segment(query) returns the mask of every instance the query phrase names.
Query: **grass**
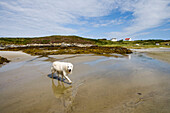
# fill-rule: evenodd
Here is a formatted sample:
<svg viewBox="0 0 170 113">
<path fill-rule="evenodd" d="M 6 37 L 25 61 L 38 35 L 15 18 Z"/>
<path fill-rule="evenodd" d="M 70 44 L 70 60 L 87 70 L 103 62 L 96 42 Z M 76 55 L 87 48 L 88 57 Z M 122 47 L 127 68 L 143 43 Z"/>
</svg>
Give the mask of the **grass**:
<svg viewBox="0 0 170 113">
<path fill-rule="evenodd" d="M 0 43 L 5 45 L 8 44 L 24 45 L 27 44 L 44 44 L 57 43 L 61 43 L 63 42 L 68 43 L 72 43 L 87 44 L 96 44 L 94 43 L 98 40 L 92 39 L 90 39 L 77 36 L 65 36 L 55 35 L 53 36 L 40 37 L 34 38 L 0 38 Z"/>
<path fill-rule="evenodd" d="M 114 42 L 111 44 L 102 45 L 104 46 L 109 47 L 120 46 L 128 48 L 136 49 L 147 48 L 152 48 L 165 47 L 169 48 L 170 46 L 170 45 L 167 44 L 170 44 L 170 40 L 137 40 L 135 41 L 120 41 Z M 158 44 L 160 45 L 155 45 Z"/>
<path fill-rule="evenodd" d="M 152 48 L 160 48 L 161 47 L 170 48 L 170 46 L 160 45 L 138 45 L 140 46 L 134 45 L 125 45 L 121 44 L 118 44 L 114 45 L 104 45 L 104 47 L 111 47 L 120 46 L 130 49 L 139 49 Z"/>
</svg>

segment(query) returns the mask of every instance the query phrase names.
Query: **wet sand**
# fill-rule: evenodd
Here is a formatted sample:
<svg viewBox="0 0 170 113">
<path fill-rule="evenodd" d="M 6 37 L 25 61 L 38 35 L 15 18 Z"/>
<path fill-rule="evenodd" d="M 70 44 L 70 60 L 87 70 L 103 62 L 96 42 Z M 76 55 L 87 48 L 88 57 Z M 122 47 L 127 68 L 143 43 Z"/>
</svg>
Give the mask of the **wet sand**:
<svg viewBox="0 0 170 113">
<path fill-rule="evenodd" d="M 145 53 L 149 56 L 155 59 L 156 59 L 166 62 L 170 63 L 170 48 L 151 48 L 147 49 L 137 49 L 139 50 L 135 49 L 134 51 L 140 52 L 144 52 Z"/>
<path fill-rule="evenodd" d="M 39 56 L 32 56 L 28 54 L 24 53 L 21 51 L 0 51 L 0 56 L 4 57 L 12 61 L 13 62 L 17 62 L 26 61 L 37 57 Z"/>
<path fill-rule="evenodd" d="M 170 52 L 147 52 L 147 55 L 153 58 L 158 59 L 162 61 L 170 63 Z"/>
<path fill-rule="evenodd" d="M 157 113 L 170 113 L 170 95 L 170 69 L 170 65 L 166 63 L 151 58 L 142 53 L 136 53 L 124 58 L 119 58 L 99 56 L 89 55 L 54 55 L 47 57 L 35 57 L 27 55 L 26 59 L 21 57 L 23 54 L 17 53 L 17 54 L 21 60 L 14 60 L 8 64 L 4 65 L 0 68 L 0 112 L 3 113 Z M 73 62 L 74 66 L 74 72 L 69 77 L 73 82 L 73 84 L 68 84 L 66 80 L 62 83 L 55 75 L 53 79 L 50 70 L 51 65 L 54 60 Z M 16 59 L 13 57 L 8 54 L 11 59 Z M 2 54 L 0 51 L 0 55 Z"/>
</svg>

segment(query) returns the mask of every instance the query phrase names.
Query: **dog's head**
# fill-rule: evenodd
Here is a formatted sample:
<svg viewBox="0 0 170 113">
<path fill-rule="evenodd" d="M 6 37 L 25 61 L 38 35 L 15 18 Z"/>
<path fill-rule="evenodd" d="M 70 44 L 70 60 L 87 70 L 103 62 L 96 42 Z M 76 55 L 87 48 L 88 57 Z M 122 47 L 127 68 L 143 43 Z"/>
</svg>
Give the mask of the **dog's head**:
<svg viewBox="0 0 170 113">
<path fill-rule="evenodd" d="M 67 65 L 67 71 L 70 73 L 72 73 L 73 69 L 73 64 L 69 63 Z"/>
</svg>

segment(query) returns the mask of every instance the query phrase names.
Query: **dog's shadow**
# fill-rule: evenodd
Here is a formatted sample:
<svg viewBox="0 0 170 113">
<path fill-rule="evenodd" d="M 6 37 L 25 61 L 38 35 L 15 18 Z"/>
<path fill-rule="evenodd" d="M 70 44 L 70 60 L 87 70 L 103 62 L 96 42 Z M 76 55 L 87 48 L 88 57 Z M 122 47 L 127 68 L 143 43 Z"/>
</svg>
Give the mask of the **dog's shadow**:
<svg viewBox="0 0 170 113">
<path fill-rule="evenodd" d="M 63 78 L 63 81 L 62 78 L 55 74 L 52 75 L 52 74 L 53 73 L 47 75 L 47 76 L 52 79 L 56 79 L 57 80 L 65 83 L 70 85 L 72 83 L 67 82 L 66 79 Z"/>
</svg>

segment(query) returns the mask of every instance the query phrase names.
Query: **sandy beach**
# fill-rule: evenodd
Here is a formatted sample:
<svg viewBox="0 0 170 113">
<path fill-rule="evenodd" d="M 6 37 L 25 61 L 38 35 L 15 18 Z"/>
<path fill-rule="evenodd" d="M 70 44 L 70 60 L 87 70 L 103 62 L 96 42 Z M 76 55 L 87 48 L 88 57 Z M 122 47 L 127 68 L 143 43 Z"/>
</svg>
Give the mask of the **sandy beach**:
<svg viewBox="0 0 170 113">
<path fill-rule="evenodd" d="M 3 113 L 157 113 L 170 113 L 170 101 L 169 103 L 170 96 L 170 63 L 160 61 L 149 56 L 142 52 L 137 52 L 128 56 L 119 58 L 90 55 L 51 55 L 47 57 L 30 56 L 30 55 L 20 52 L 10 52 L 0 51 L 0 56 L 8 58 L 11 62 L 1 66 L 0 71 L 0 112 Z M 62 61 L 72 62 L 74 66 L 74 71 L 69 77 L 74 83 L 70 85 L 66 80 L 63 82 L 59 81 L 55 75 L 53 79 L 50 70 L 52 62 L 57 60 Z"/>
</svg>

